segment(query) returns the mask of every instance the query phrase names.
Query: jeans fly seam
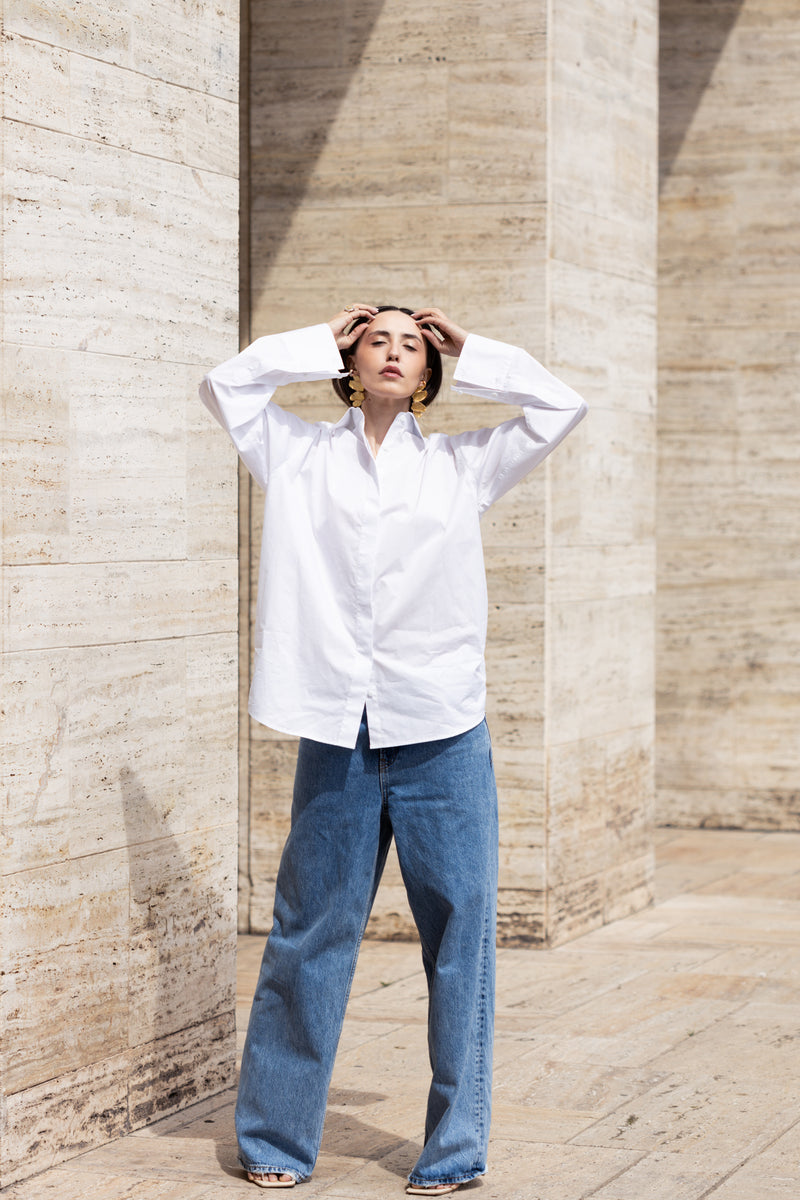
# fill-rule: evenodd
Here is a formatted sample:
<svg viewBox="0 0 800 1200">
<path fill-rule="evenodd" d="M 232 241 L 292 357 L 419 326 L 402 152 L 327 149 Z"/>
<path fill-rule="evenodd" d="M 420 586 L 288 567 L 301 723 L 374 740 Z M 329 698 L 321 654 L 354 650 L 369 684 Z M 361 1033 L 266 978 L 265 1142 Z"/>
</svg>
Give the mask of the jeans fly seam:
<svg viewBox="0 0 800 1200">
<path fill-rule="evenodd" d="M 388 794 L 389 790 L 388 783 L 388 759 L 385 751 L 380 749 L 378 764 L 380 790 L 381 794 L 382 808 L 384 812 L 388 812 Z"/>
</svg>

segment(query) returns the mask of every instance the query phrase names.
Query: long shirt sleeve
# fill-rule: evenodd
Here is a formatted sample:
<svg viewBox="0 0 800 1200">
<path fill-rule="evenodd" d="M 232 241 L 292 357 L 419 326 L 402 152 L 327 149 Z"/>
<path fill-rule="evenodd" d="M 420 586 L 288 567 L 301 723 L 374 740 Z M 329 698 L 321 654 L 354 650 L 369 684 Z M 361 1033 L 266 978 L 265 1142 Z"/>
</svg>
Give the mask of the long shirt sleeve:
<svg viewBox="0 0 800 1200">
<path fill-rule="evenodd" d="M 455 390 L 503 403 L 522 406 L 523 416 L 493 428 L 486 428 L 454 436 L 451 441 L 476 475 L 480 512 L 484 511 L 543 460 L 584 417 L 588 408 L 579 394 L 554 376 L 540 363 L 525 351 L 478 335 L 469 335 L 458 361 L 453 382 Z"/>
<path fill-rule="evenodd" d="M 231 437 L 241 457 L 259 484 L 265 488 L 271 466 L 284 460 L 298 449 L 298 443 L 313 441 L 315 428 L 284 409 L 270 403 L 276 389 L 284 384 L 332 379 L 342 374 L 344 367 L 330 327 L 326 323 L 302 329 L 261 337 L 239 354 L 208 373 L 199 388 L 202 401 Z"/>
</svg>

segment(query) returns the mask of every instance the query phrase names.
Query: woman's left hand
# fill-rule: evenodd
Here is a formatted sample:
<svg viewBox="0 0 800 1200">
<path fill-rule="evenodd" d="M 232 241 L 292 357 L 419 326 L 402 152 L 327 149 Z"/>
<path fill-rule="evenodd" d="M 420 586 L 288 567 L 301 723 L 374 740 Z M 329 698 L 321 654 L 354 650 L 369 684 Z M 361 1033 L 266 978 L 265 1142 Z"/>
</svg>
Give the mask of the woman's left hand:
<svg viewBox="0 0 800 1200">
<path fill-rule="evenodd" d="M 432 345 L 444 355 L 459 357 L 468 333 L 445 315 L 442 311 L 436 308 L 426 308 L 414 312 L 413 319 L 421 326 L 425 324 L 432 325 L 442 336 L 442 341 L 431 330 L 422 328 L 421 332 Z"/>
</svg>

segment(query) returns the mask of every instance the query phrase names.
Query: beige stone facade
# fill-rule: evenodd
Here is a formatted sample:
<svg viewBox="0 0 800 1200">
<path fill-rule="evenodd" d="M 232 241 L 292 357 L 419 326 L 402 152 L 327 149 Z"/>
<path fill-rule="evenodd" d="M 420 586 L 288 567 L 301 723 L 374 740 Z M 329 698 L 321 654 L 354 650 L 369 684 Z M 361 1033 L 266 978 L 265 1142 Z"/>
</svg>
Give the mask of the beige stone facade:
<svg viewBox="0 0 800 1200">
<path fill-rule="evenodd" d="M 651 2 L 419 5 L 389 0 L 384 4 L 304 3 L 285 8 L 251 5 L 249 173 L 250 336 L 325 319 L 349 300 L 439 305 L 470 329 L 525 346 L 587 397 L 591 415 L 549 462 L 486 515 L 484 529 L 490 592 L 489 711 L 501 799 L 500 936 L 527 944 L 559 941 L 649 901 L 652 815 L 657 105 L 657 9 Z M 251 722 L 242 741 L 249 778 L 240 911 L 242 929 L 268 930 L 277 856 L 287 828 L 295 744 Z M 427 427 L 450 430 L 503 421 L 508 411 L 454 394 L 435 403 Z M 396 864 L 389 865 L 370 930 L 379 936 L 408 936 L 410 921 Z M 338 419 L 340 404 L 324 384 L 284 389 L 281 399 L 309 418 Z M 242 550 L 253 589 L 260 542 L 260 497 L 246 486 L 250 519 Z"/>
<path fill-rule="evenodd" d="M 769 829 L 800 829 L 800 264 L 800 16 L 794 0 L 739 0 L 700 6 L 688 0 L 664 0 L 661 6 L 662 179 L 660 212 L 658 578 L 658 813 L 664 823 Z"/>
<path fill-rule="evenodd" d="M 230 1084 L 233 1070 L 236 835 L 236 467 L 196 402 L 196 386 L 203 364 L 234 352 L 237 340 L 237 209 L 238 11 L 232 3 L 23 4 L 3 3 L 2 246 L 3 521 L 2 526 L 2 815 L 0 1055 L 0 1186 Z"/>
</svg>

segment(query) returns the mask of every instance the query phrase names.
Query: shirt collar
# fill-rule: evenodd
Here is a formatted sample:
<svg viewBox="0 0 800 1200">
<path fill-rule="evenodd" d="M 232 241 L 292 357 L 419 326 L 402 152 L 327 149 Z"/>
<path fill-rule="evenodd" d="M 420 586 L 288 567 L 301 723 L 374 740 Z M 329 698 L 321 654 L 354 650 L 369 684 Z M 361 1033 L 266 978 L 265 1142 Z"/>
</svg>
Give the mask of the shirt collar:
<svg viewBox="0 0 800 1200">
<path fill-rule="evenodd" d="M 408 433 L 418 440 L 421 448 L 424 444 L 425 438 L 415 416 L 409 411 L 404 411 L 397 414 L 386 437 L 395 436 L 399 433 Z M 362 409 L 350 406 L 334 428 L 349 428 L 363 435 L 364 427 L 364 415 Z"/>
</svg>

